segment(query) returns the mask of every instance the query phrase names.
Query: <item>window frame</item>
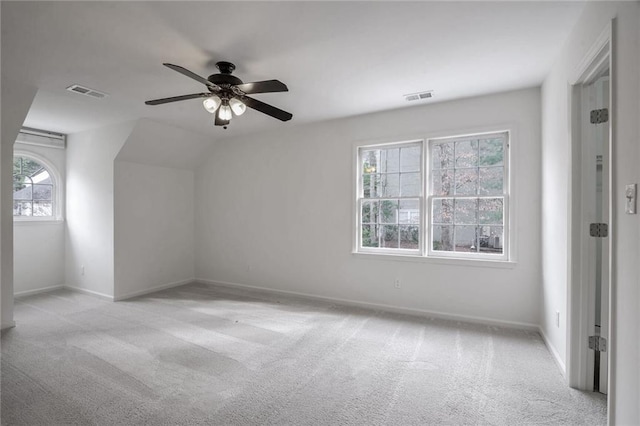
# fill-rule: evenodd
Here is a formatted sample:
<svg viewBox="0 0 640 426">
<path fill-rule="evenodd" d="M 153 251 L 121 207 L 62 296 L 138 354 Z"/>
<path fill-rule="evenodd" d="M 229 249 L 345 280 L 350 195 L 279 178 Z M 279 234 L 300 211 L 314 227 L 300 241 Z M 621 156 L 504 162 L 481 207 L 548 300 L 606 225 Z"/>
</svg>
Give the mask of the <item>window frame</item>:
<svg viewBox="0 0 640 426">
<path fill-rule="evenodd" d="M 424 139 L 413 139 L 403 141 L 378 143 L 363 145 L 359 145 L 355 147 L 356 168 L 356 194 L 355 213 L 356 221 L 355 252 L 360 253 L 379 254 L 422 257 L 424 250 L 425 227 L 424 217 L 425 171 L 424 169 L 425 161 Z M 421 151 L 420 166 L 420 192 L 418 196 L 404 197 L 379 197 L 372 199 L 368 198 L 364 199 L 363 175 L 361 156 L 362 151 L 374 149 L 387 149 L 408 147 L 411 146 L 419 146 Z M 364 201 L 376 200 L 380 201 L 389 200 L 401 200 L 403 199 L 417 199 L 419 208 L 419 224 L 420 230 L 419 247 L 416 249 L 410 249 L 379 247 L 362 247 L 362 205 Z"/>
<path fill-rule="evenodd" d="M 52 205 L 52 216 L 17 216 L 13 215 L 14 222 L 58 222 L 63 220 L 62 211 L 62 197 L 61 178 L 55 166 L 48 160 L 42 156 L 29 151 L 18 149 L 14 149 L 12 160 L 16 157 L 22 157 L 40 163 L 46 170 L 48 172 L 52 182 L 52 195 L 51 199 Z M 12 207 L 13 205 L 13 189 L 12 191 Z"/>
<path fill-rule="evenodd" d="M 438 263 L 468 265 L 474 264 L 499 267 L 517 264 L 514 258 L 516 239 L 516 235 L 510 231 L 516 226 L 512 210 L 515 206 L 515 196 L 512 192 L 514 184 L 511 169 L 514 131 L 513 126 L 501 126 L 497 127 L 487 127 L 460 132 L 439 132 L 423 138 L 419 137 L 390 142 L 383 140 L 376 142 L 369 141 L 353 142 L 353 160 L 355 164 L 354 185 L 353 221 L 354 225 L 352 253 L 357 255 L 372 256 L 394 260 L 413 260 Z M 484 253 L 446 252 L 432 249 L 431 201 L 434 197 L 431 193 L 431 141 L 455 140 L 472 137 L 482 138 L 494 135 L 505 136 L 504 149 L 503 192 L 499 197 L 503 197 L 503 250 L 502 254 Z M 409 197 L 419 199 L 420 213 L 420 234 L 419 249 L 382 248 L 378 247 L 362 247 L 362 212 L 363 192 L 361 150 L 390 148 L 418 143 L 421 147 L 421 189 L 419 197 Z M 473 198 L 481 198 L 484 196 L 477 196 Z"/>
<path fill-rule="evenodd" d="M 433 258 L 443 258 L 468 259 L 490 261 L 509 261 L 511 245 L 510 232 L 511 225 L 510 216 L 511 197 L 510 172 L 510 160 L 511 130 L 503 130 L 502 131 L 480 132 L 469 133 L 452 136 L 428 138 L 425 145 L 427 153 L 426 163 L 427 189 L 425 199 L 425 210 L 427 227 L 426 232 L 427 249 L 425 256 Z M 503 189 L 501 195 L 485 196 L 476 195 L 460 196 L 433 196 L 431 176 L 432 169 L 431 164 L 431 148 L 434 143 L 446 141 L 454 142 L 471 138 L 488 138 L 492 136 L 504 137 L 503 150 L 504 154 L 503 161 Z M 501 254 L 446 251 L 433 250 L 432 237 L 432 231 L 433 199 L 439 199 L 446 198 L 454 200 L 458 198 L 471 198 L 475 199 L 503 197 L 503 250 Z"/>
</svg>

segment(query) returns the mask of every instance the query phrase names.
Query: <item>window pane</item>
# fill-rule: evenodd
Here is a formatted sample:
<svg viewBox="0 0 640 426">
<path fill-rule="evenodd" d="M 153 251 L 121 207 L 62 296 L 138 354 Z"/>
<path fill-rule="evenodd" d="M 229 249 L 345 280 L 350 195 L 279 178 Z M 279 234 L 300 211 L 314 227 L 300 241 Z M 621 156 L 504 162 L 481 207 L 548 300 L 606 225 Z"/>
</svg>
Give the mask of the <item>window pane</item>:
<svg viewBox="0 0 640 426">
<path fill-rule="evenodd" d="M 478 172 L 476 167 L 472 169 L 455 169 L 455 195 L 477 195 L 477 188 Z"/>
<path fill-rule="evenodd" d="M 364 174 L 363 177 L 363 198 L 374 198 L 379 196 L 380 184 L 380 174 Z"/>
<path fill-rule="evenodd" d="M 453 207 L 454 201 L 450 199 L 433 199 L 432 223 L 445 224 L 453 223 Z"/>
<path fill-rule="evenodd" d="M 479 145 L 479 150 L 480 154 L 479 163 L 480 166 L 492 166 L 503 165 L 504 151 L 504 142 L 502 138 L 498 138 L 496 139 L 488 139 L 480 140 Z"/>
<path fill-rule="evenodd" d="M 33 186 L 33 196 L 34 200 L 51 200 L 52 198 L 52 186 L 50 185 L 44 185 L 36 184 L 34 185 Z"/>
<path fill-rule="evenodd" d="M 34 201 L 33 204 L 33 216 L 52 216 L 52 205 L 51 201 Z"/>
<path fill-rule="evenodd" d="M 394 173 L 392 174 L 385 174 L 381 175 L 381 192 L 379 196 L 384 197 L 396 197 L 400 195 L 400 175 Z"/>
<path fill-rule="evenodd" d="M 398 225 L 380 225 L 381 238 L 381 247 L 392 248 L 399 248 L 398 233 Z"/>
<path fill-rule="evenodd" d="M 477 233 L 477 226 L 455 226 L 455 252 L 478 252 Z"/>
<path fill-rule="evenodd" d="M 503 198 L 493 198 L 491 199 L 479 199 L 479 214 L 478 223 L 483 224 L 490 224 L 503 225 Z"/>
<path fill-rule="evenodd" d="M 20 174 L 25 175 L 30 177 L 34 177 L 44 169 L 42 165 L 36 161 L 21 157 L 22 167 Z"/>
<path fill-rule="evenodd" d="M 361 164 L 363 173 L 367 174 L 371 173 L 375 173 L 379 171 L 379 162 L 380 150 L 362 150 L 361 153 L 361 158 L 362 162 Z"/>
<path fill-rule="evenodd" d="M 15 183 L 14 179 L 13 192 L 13 200 L 31 200 L 33 196 L 32 187 L 31 183 Z"/>
<path fill-rule="evenodd" d="M 380 223 L 397 224 L 398 222 L 397 218 L 398 208 L 398 201 L 385 200 L 380 202 Z"/>
<path fill-rule="evenodd" d="M 470 167 L 476 167 L 478 164 L 478 140 L 464 140 L 462 141 L 455 142 L 455 168 Z"/>
<path fill-rule="evenodd" d="M 391 149 L 384 149 L 380 151 L 380 159 L 379 172 L 384 173 L 396 173 L 400 171 L 400 148 L 393 148 Z"/>
<path fill-rule="evenodd" d="M 453 238 L 453 226 L 449 226 L 435 225 L 432 230 L 432 249 L 439 251 L 453 251 L 453 246 L 452 242 Z"/>
<path fill-rule="evenodd" d="M 362 247 L 378 247 L 378 235 L 377 233 L 378 229 L 377 225 L 362 225 Z"/>
<path fill-rule="evenodd" d="M 433 143 L 431 146 L 431 166 L 433 170 L 440 169 L 449 169 L 454 167 L 454 142 L 448 143 Z"/>
<path fill-rule="evenodd" d="M 479 168 L 479 195 L 503 195 L 503 179 L 504 169 L 501 167 L 492 167 L 488 168 Z"/>
<path fill-rule="evenodd" d="M 434 170 L 432 173 L 432 191 L 433 195 L 437 195 L 446 196 L 453 195 L 453 180 L 454 170 Z"/>
<path fill-rule="evenodd" d="M 499 226 L 480 226 L 480 252 L 484 253 L 503 254 L 503 227 Z"/>
<path fill-rule="evenodd" d="M 401 191 L 400 195 L 405 197 L 410 196 L 419 196 L 421 189 L 421 173 L 404 173 L 400 175 L 401 183 Z"/>
<path fill-rule="evenodd" d="M 412 226 L 400 225 L 400 248 L 407 249 L 419 249 L 419 240 L 420 230 L 419 226 Z"/>
<path fill-rule="evenodd" d="M 13 210 L 13 215 L 16 216 L 32 216 L 32 203 L 29 201 L 14 201 Z"/>
<path fill-rule="evenodd" d="M 401 172 L 419 172 L 421 169 L 421 146 L 412 146 L 410 147 L 404 147 L 400 148 L 400 160 Z"/>
<path fill-rule="evenodd" d="M 365 224 L 368 223 L 377 223 L 378 219 L 378 201 L 364 201 L 362 204 L 362 210 L 361 223 Z"/>
<path fill-rule="evenodd" d="M 462 200 L 458 199 L 459 200 L 455 200 L 455 209 L 454 224 L 466 224 L 473 225 L 477 224 L 477 217 L 476 215 L 478 203 L 478 199 L 466 199 Z"/>
<path fill-rule="evenodd" d="M 399 203 L 399 223 L 404 224 L 420 224 L 419 200 L 401 200 Z"/>
<path fill-rule="evenodd" d="M 34 176 L 33 177 L 33 182 L 36 183 L 43 184 L 47 184 L 51 185 L 53 183 L 49 174 L 46 170 L 41 170 L 39 173 Z"/>
</svg>

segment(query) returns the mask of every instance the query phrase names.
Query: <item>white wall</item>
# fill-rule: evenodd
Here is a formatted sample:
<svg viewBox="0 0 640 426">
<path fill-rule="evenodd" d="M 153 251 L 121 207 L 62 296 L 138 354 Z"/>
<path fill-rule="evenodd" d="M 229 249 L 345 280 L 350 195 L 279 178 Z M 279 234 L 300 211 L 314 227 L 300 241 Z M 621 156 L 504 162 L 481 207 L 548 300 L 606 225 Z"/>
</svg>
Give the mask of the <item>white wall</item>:
<svg viewBox="0 0 640 426">
<path fill-rule="evenodd" d="M 67 142 L 66 217 L 67 226 L 66 241 L 66 285 L 113 298 L 114 287 L 114 159 L 134 128 L 135 122 L 128 122 L 84 132 L 68 135 Z M 84 266 L 84 275 L 80 272 Z"/>
<path fill-rule="evenodd" d="M 122 299 L 177 284 L 192 281 L 194 274 L 194 171 L 146 165 L 123 161 L 115 161 L 115 299 Z"/>
<path fill-rule="evenodd" d="M 54 221 L 14 221 L 14 291 L 16 295 L 27 292 L 31 292 L 50 287 L 64 285 L 65 276 L 65 255 L 64 220 Z M 33 154 L 48 161 L 49 164 L 55 168 L 52 172 L 57 185 L 65 186 L 65 169 L 66 151 L 62 149 L 31 145 L 17 142 L 14 146 L 14 152 L 21 152 Z M 64 203 L 64 198 L 57 201 Z"/>
<path fill-rule="evenodd" d="M 570 254 L 567 242 L 569 234 L 569 202 L 571 195 L 570 155 L 571 151 L 568 106 L 568 83 L 585 54 L 612 18 L 616 17 L 614 28 L 613 117 L 612 121 L 614 154 L 613 159 L 614 187 L 613 196 L 615 208 L 613 234 L 615 255 L 612 309 L 614 333 L 611 337 L 612 355 L 610 372 L 612 383 L 610 390 L 612 424 L 630 425 L 640 424 L 640 355 L 640 269 L 640 216 L 624 214 L 624 184 L 640 181 L 639 119 L 640 109 L 638 22 L 640 18 L 639 2 L 593 2 L 586 5 L 585 10 L 552 70 L 544 82 L 542 93 L 543 125 L 543 242 L 543 279 L 544 287 L 541 323 L 543 329 L 562 357 L 566 359 L 566 313 Z M 561 328 L 553 326 L 553 316 L 556 309 L 562 312 Z"/>
<path fill-rule="evenodd" d="M 508 323 L 537 324 L 540 305 L 540 93 L 538 88 L 366 115 L 312 125 L 298 126 L 286 131 L 231 139 L 217 144 L 212 158 L 196 172 L 196 277 L 204 280 L 242 284 L 340 299 L 495 320 Z M 502 129 L 510 126 L 514 129 L 512 160 L 514 205 L 517 222 L 516 264 L 509 268 L 452 265 L 444 262 L 402 261 L 391 258 L 352 254 L 354 202 L 354 142 L 398 141 L 432 135 L 453 135 L 468 131 Z M 394 289 L 393 282 L 397 276 L 402 279 L 402 289 Z"/>
<path fill-rule="evenodd" d="M 1 82 L 1 120 L 0 177 L 0 256 L 1 260 L 0 277 L 0 302 L 1 310 L 0 315 L 2 329 L 14 325 L 13 316 L 13 217 L 12 198 L 13 146 L 36 92 L 35 87 L 9 78 L 3 70 Z"/>
</svg>

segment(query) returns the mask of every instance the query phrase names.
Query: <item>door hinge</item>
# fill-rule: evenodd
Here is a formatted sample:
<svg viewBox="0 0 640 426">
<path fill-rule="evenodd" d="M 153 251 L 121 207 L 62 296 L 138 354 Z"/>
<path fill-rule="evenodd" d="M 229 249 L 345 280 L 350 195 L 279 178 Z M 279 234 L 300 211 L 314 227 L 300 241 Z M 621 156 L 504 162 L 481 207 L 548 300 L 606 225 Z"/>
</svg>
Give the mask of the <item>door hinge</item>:
<svg viewBox="0 0 640 426">
<path fill-rule="evenodd" d="M 593 124 L 597 124 L 604 123 L 608 122 L 609 116 L 608 109 L 606 108 L 602 108 L 604 109 L 598 109 L 590 111 L 590 122 Z"/>
<path fill-rule="evenodd" d="M 589 336 L 589 349 L 592 349 L 599 352 L 606 352 L 607 348 L 607 341 L 605 338 L 598 336 Z"/>
<path fill-rule="evenodd" d="M 591 223 L 589 232 L 591 237 L 595 237 L 600 238 L 608 237 L 608 224 L 604 223 Z"/>
</svg>

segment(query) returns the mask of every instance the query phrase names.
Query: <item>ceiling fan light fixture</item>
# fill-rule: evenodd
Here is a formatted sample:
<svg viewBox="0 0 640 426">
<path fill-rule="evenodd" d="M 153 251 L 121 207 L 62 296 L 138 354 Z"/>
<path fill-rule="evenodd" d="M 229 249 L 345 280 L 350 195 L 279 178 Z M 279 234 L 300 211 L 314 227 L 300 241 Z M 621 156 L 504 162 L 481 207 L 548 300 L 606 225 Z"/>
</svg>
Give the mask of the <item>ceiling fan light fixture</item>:
<svg viewBox="0 0 640 426">
<path fill-rule="evenodd" d="M 232 111 L 229 105 L 225 103 L 221 107 L 220 105 L 219 115 L 219 119 L 224 121 L 228 121 L 232 119 Z"/>
<path fill-rule="evenodd" d="M 221 104 L 221 99 L 217 95 L 213 95 L 213 96 L 207 98 L 203 101 L 203 105 L 206 110 L 211 113 L 215 113 L 218 108 Z"/>
<path fill-rule="evenodd" d="M 233 98 L 229 100 L 229 105 L 234 113 L 238 116 L 242 115 L 246 110 L 246 105 L 242 102 L 235 98 Z"/>
</svg>

